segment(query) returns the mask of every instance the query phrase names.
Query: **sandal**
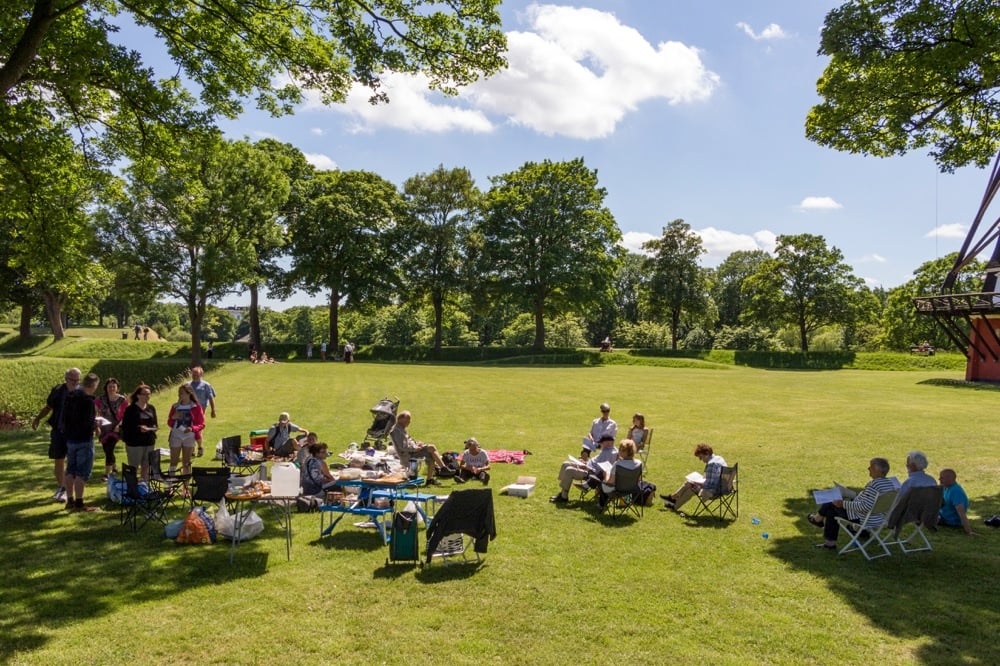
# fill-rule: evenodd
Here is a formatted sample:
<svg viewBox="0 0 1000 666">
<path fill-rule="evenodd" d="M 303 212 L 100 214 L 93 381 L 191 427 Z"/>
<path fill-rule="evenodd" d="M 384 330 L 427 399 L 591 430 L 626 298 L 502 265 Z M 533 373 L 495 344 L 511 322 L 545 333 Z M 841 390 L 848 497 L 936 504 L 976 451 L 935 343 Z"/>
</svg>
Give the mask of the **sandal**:
<svg viewBox="0 0 1000 666">
<path fill-rule="evenodd" d="M 199 445 L 197 448 L 196 457 L 203 457 L 204 453 L 204 451 L 203 446 Z"/>
<path fill-rule="evenodd" d="M 818 514 L 814 513 L 810 513 L 807 517 L 808 522 L 812 524 L 817 527 L 824 527 L 825 523 L 824 519 Z"/>
</svg>

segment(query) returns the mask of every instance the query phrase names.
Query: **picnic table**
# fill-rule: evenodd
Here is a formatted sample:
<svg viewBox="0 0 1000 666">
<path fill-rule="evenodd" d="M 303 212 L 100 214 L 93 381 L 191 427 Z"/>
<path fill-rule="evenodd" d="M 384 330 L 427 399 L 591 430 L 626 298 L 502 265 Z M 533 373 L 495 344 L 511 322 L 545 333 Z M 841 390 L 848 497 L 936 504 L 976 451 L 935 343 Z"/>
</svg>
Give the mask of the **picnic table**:
<svg viewBox="0 0 1000 666">
<path fill-rule="evenodd" d="M 324 502 L 319 508 L 320 514 L 320 538 L 328 536 L 344 517 L 348 515 L 362 516 L 378 530 L 384 541 L 388 544 L 391 516 L 393 512 L 392 501 L 399 500 L 413 499 L 417 496 L 407 491 L 419 487 L 424 483 L 423 477 L 414 479 L 388 483 L 377 479 L 363 479 L 341 480 L 336 483 L 341 487 L 358 489 L 358 495 L 348 504 L 333 504 Z M 418 510 L 426 521 L 426 515 L 418 502 Z M 381 499 L 388 500 L 383 502 L 377 501 Z"/>
</svg>

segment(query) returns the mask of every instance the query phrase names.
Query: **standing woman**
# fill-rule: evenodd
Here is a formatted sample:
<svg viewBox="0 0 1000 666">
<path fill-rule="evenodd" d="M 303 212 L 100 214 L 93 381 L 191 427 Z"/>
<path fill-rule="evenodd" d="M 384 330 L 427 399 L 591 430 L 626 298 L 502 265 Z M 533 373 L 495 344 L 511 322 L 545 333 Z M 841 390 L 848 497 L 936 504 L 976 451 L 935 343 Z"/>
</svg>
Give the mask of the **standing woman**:
<svg viewBox="0 0 1000 666">
<path fill-rule="evenodd" d="M 119 393 L 119 381 L 114 378 L 108 378 L 105 382 L 102 395 L 97 399 L 96 404 L 97 414 L 110 423 L 100 426 L 100 440 L 105 456 L 105 473 L 101 481 L 107 481 L 108 476 L 112 473 L 117 473 L 115 450 L 117 443 L 120 438 L 120 423 L 127 404 L 126 398 Z"/>
<path fill-rule="evenodd" d="M 158 425 L 156 410 L 150 402 L 151 391 L 150 387 L 141 383 L 130 396 L 130 403 L 125 409 L 121 422 L 121 434 L 125 444 L 125 448 L 129 465 L 140 469 L 141 480 L 149 481 L 149 455 L 155 446 L 156 432 Z"/>
<path fill-rule="evenodd" d="M 188 384 L 181 384 L 178 389 L 178 401 L 172 405 L 168 417 L 168 424 L 171 428 L 169 436 L 170 457 L 169 474 L 173 475 L 177 467 L 178 460 L 183 454 L 181 474 L 190 474 L 191 460 L 195 447 L 199 442 L 201 432 L 205 426 L 204 412 L 197 399 L 194 389 Z"/>
</svg>

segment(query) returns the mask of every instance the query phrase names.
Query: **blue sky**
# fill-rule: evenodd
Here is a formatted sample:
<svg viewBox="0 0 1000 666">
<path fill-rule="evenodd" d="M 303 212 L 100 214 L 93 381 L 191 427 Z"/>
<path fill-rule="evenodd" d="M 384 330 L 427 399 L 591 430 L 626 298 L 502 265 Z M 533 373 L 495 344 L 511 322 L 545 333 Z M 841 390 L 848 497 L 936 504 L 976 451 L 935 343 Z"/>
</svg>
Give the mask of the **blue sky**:
<svg viewBox="0 0 1000 666">
<path fill-rule="evenodd" d="M 528 161 L 583 158 L 609 192 L 606 201 L 631 249 L 659 234 L 668 222 L 681 217 L 702 236 L 706 251 L 702 264 L 713 267 L 735 249 L 772 249 L 776 234 L 821 233 L 868 284 L 892 287 L 908 280 L 921 263 L 958 249 L 978 206 L 988 174 L 975 168 L 941 175 L 926 153 L 887 159 L 849 155 L 815 145 L 804 138 L 804 119 L 817 98 L 815 84 L 826 62 L 816 54 L 824 14 L 841 3 L 821 0 L 717 0 L 710 2 L 662 0 L 596 0 L 550 4 L 513 0 L 502 3 L 504 31 L 508 34 L 510 69 L 449 99 L 426 90 L 423 80 L 397 77 L 388 81 L 390 104 L 372 107 L 363 88 L 345 104 L 326 108 L 310 99 L 293 116 L 274 119 L 256 110 L 221 125 L 228 137 L 257 139 L 269 136 L 298 146 L 317 167 L 372 170 L 396 183 L 439 166 L 468 168 L 484 190 L 492 177 L 515 170 Z M 264 302 L 276 308 L 324 299 L 299 296 L 285 303 Z M 243 296 L 235 296 L 224 304 L 242 304 Z"/>
</svg>

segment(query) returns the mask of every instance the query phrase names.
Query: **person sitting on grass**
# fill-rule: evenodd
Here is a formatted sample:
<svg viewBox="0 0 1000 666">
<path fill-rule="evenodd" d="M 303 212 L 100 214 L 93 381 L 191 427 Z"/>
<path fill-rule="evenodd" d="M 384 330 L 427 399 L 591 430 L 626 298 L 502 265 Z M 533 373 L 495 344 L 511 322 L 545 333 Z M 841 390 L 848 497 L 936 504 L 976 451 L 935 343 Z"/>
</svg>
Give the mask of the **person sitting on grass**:
<svg viewBox="0 0 1000 666">
<path fill-rule="evenodd" d="M 945 468 L 939 474 L 940 484 L 943 488 L 943 499 L 939 514 L 938 524 L 947 527 L 961 527 L 968 536 L 976 536 L 970 525 L 967 514 L 969 504 L 969 500 L 965 491 L 957 482 L 957 476 L 954 470 Z"/>
<path fill-rule="evenodd" d="M 823 528 L 825 541 L 816 545 L 817 548 L 836 549 L 839 532 L 837 517 L 846 518 L 853 521 L 861 520 L 872 508 L 880 494 L 895 490 L 895 484 L 886 477 L 890 468 L 888 460 L 884 458 L 871 458 L 868 470 L 871 480 L 854 499 L 842 499 L 822 504 L 818 512 L 807 516 L 807 520 L 814 525 Z M 873 526 L 877 526 L 886 517 L 882 516 L 872 516 Z"/>
<path fill-rule="evenodd" d="M 279 457 L 286 457 L 293 456 L 298 450 L 298 441 L 290 436 L 292 432 L 301 432 L 308 435 L 310 431 L 290 422 L 289 412 L 282 412 L 279 416 L 279 420 L 269 428 L 264 454 Z"/>
<path fill-rule="evenodd" d="M 455 482 L 462 483 L 473 478 L 480 480 L 484 485 L 488 485 L 490 480 L 489 470 L 490 466 L 489 455 L 480 447 L 476 438 L 472 437 L 464 441 L 467 448 L 463 453 L 460 460 L 458 472 L 454 478 Z"/>
<path fill-rule="evenodd" d="M 694 455 L 705 464 L 703 479 L 699 481 L 687 481 L 671 495 L 660 495 L 665 501 L 666 508 L 676 511 L 695 495 L 710 497 L 720 492 L 722 470 L 727 464 L 723 457 L 714 453 L 713 449 L 710 445 L 702 443 L 696 446 Z"/>
</svg>

